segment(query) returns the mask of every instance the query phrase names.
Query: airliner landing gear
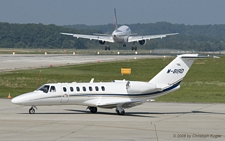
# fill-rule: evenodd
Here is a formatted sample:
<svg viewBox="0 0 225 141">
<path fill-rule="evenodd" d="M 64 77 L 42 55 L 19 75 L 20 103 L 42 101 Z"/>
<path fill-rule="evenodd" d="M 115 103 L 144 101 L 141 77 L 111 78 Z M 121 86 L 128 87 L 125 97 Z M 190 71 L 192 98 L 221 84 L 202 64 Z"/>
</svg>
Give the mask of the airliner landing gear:
<svg viewBox="0 0 225 141">
<path fill-rule="evenodd" d="M 137 46 L 135 46 L 135 42 L 133 42 L 133 44 L 131 48 L 131 50 L 137 50 Z"/>
<path fill-rule="evenodd" d="M 106 45 L 108 46 L 105 46 L 105 50 L 110 50 L 110 46 Z"/>
<path fill-rule="evenodd" d="M 97 107 L 89 107 L 86 109 L 89 109 L 91 113 L 97 113 Z"/>
<path fill-rule="evenodd" d="M 32 106 L 29 110 L 29 114 L 35 114 L 35 109 L 34 108 L 38 109 L 34 106 Z"/>
<path fill-rule="evenodd" d="M 125 114 L 125 110 L 121 108 L 116 108 L 116 111 L 118 115 L 124 115 Z"/>
<path fill-rule="evenodd" d="M 132 49 L 133 50 L 137 50 L 137 46 L 132 46 L 131 50 Z"/>
</svg>

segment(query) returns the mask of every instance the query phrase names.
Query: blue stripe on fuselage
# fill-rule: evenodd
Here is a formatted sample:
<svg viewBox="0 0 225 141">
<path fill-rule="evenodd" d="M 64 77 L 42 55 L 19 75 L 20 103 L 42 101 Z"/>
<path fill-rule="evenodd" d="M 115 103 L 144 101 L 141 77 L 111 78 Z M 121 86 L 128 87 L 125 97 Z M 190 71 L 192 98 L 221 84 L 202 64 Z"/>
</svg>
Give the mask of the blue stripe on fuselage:
<svg viewBox="0 0 225 141">
<path fill-rule="evenodd" d="M 158 91 L 150 93 L 142 94 L 74 94 L 70 95 L 70 97 L 73 96 L 130 96 L 128 97 L 137 96 L 145 96 L 156 95 L 162 93 L 167 92 L 171 90 L 172 90 L 178 86 L 180 86 L 178 85 L 182 82 L 180 81 L 171 86 L 167 88 L 162 91 Z"/>
</svg>

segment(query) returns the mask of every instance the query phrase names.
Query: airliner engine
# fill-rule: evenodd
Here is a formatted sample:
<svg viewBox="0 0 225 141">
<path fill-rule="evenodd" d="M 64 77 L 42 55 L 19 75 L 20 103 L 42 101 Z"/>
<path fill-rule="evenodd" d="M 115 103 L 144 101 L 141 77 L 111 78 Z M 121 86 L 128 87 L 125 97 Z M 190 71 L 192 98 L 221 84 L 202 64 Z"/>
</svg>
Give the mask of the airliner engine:
<svg viewBox="0 0 225 141">
<path fill-rule="evenodd" d="M 148 42 L 145 40 L 140 40 L 137 42 L 141 45 L 144 45 Z"/>
<path fill-rule="evenodd" d="M 99 40 L 99 44 L 104 45 L 105 43 L 105 41 Z"/>
</svg>

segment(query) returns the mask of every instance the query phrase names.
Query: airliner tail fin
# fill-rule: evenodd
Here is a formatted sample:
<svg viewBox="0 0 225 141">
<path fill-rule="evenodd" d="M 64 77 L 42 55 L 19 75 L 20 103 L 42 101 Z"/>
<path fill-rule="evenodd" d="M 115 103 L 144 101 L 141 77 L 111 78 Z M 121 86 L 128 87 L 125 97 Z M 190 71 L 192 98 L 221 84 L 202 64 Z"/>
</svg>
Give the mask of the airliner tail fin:
<svg viewBox="0 0 225 141">
<path fill-rule="evenodd" d="M 118 26 L 117 27 L 117 22 L 116 9 L 114 7 L 114 30 L 117 30 Z"/>
</svg>

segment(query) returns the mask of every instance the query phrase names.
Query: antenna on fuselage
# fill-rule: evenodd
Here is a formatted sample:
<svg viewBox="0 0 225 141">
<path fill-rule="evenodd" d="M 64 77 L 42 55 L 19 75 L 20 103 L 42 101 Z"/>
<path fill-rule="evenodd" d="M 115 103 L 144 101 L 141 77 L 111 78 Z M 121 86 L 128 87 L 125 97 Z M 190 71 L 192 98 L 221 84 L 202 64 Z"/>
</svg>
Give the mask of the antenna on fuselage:
<svg viewBox="0 0 225 141">
<path fill-rule="evenodd" d="M 117 28 L 117 22 L 116 9 L 114 7 L 114 30 L 117 30 L 118 26 Z"/>
</svg>

